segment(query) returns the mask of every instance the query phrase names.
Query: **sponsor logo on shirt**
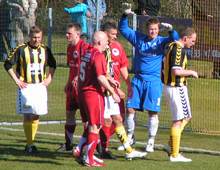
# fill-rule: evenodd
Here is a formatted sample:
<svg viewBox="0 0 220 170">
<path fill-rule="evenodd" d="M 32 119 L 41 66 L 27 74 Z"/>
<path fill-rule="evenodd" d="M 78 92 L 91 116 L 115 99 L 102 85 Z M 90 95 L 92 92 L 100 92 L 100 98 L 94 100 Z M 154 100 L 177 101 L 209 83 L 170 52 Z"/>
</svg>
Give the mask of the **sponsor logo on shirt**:
<svg viewBox="0 0 220 170">
<path fill-rule="evenodd" d="M 114 56 L 119 56 L 119 50 L 115 48 L 114 49 L 113 47 L 112 52 Z"/>
<path fill-rule="evenodd" d="M 78 51 L 74 51 L 73 53 L 73 57 L 76 58 L 78 58 L 79 54 Z"/>
</svg>

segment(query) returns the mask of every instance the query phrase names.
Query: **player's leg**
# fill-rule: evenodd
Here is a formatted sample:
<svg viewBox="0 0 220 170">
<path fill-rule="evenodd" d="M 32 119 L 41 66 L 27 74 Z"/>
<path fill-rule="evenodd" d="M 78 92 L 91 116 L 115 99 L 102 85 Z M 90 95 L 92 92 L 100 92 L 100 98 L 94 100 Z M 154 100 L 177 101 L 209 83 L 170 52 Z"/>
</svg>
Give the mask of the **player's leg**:
<svg viewBox="0 0 220 170">
<path fill-rule="evenodd" d="M 162 93 L 163 85 L 161 82 L 160 78 L 159 80 L 147 82 L 144 82 L 144 87 L 143 107 L 146 110 L 148 110 L 149 119 L 148 122 L 148 128 L 149 136 L 146 148 L 147 153 L 148 152 L 154 152 L 154 147 L 155 139 L 158 129 L 159 122 L 158 115 L 157 113 L 160 112 L 161 102 Z"/>
<path fill-rule="evenodd" d="M 157 112 L 148 111 L 150 112 L 148 112 L 149 116 L 148 127 L 149 136 L 146 148 L 147 153 L 148 152 L 154 152 L 154 147 L 155 139 L 158 129 L 159 122 Z"/>
<path fill-rule="evenodd" d="M 123 120 L 121 116 L 122 115 L 114 115 L 113 118 L 113 120 L 115 128 L 115 132 L 118 138 L 122 144 L 124 149 L 126 153 L 125 155 L 126 159 L 140 158 L 146 156 L 147 154 L 147 152 L 140 152 L 133 149 L 129 143 L 125 128 L 124 127 L 122 121 Z"/>
<path fill-rule="evenodd" d="M 76 99 L 76 96 L 75 89 L 72 89 L 70 92 L 69 90 L 66 96 L 66 122 L 64 127 L 65 133 L 65 142 L 61 147 L 56 150 L 59 151 L 71 151 L 73 148 L 73 135 L 75 131 L 76 127 L 76 123 L 75 116 L 76 112 L 79 107 L 78 108 L 78 103 Z"/>
<path fill-rule="evenodd" d="M 91 91 L 87 91 L 86 93 L 85 91 L 81 97 L 84 104 L 84 108 L 87 118 L 89 125 L 89 131 L 86 146 L 86 153 L 85 166 L 105 166 L 105 164 L 98 163 L 98 162 L 93 159 L 94 153 L 95 148 L 96 150 L 97 142 L 99 137 L 99 133 L 101 128 L 104 123 L 104 98 L 99 93 Z"/>
<path fill-rule="evenodd" d="M 163 149 L 170 154 L 170 161 L 173 162 L 191 162 L 192 160 L 188 158 L 183 157 L 179 152 L 180 145 L 181 133 L 183 129 L 186 124 L 186 121 L 183 126 L 183 119 L 185 119 L 185 117 L 188 121 L 190 117 L 191 119 L 191 113 L 189 103 L 187 97 L 188 97 L 186 93 L 187 91 L 184 90 L 184 87 L 175 87 L 175 88 L 168 86 L 164 85 L 164 94 L 169 108 L 172 116 L 172 126 L 170 132 L 170 136 L 169 147 Z M 183 109 L 183 104 L 185 107 L 185 109 Z"/>
<path fill-rule="evenodd" d="M 38 115 L 30 114 L 24 114 L 24 120 L 23 125 L 24 131 L 26 138 L 27 142 L 26 149 L 29 153 L 36 153 L 40 152 L 38 150 L 34 144 L 34 139 L 35 139 L 38 128 L 39 121 L 39 117 Z"/>
<path fill-rule="evenodd" d="M 95 125 L 97 124 L 90 126 L 89 127 L 89 131 L 87 141 L 86 149 L 86 153 L 85 166 L 99 166 L 103 167 L 106 165 L 101 163 L 100 163 L 94 160 L 93 155 L 94 157 L 94 152 L 96 148 L 98 139 L 99 137 L 99 132 L 101 128 L 101 125 Z"/>
<path fill-rule="evenodd" d="M 112 122 L 112 119 L 110 118 L 104 118 L 104 124 L 101 129 L 100 132 L 100 136 L 101 144 L 102 152 L 100 154 L 101 157 L 107 159 L 112 159 L 117 158 L 115 157 L 110 154 L 111 152 L 109 150 L 109 146 L 110 130 Z"/>
<path fill-rule="evenodd" d="M 126 124 L 128 139 L 130 141 L 134 140 L 133 139 L 135 127 L 135 113 L 136 115 L 135 110 L 136 109 L 130 108 L 127 109 L 126 120 Z M 133 144 L 132 142 L 131 144 Z"/>
<path fill-rule="evenodd" d="M 118 159 L 111 153 L 113 152 L 110 152 L 108 147 L 109 147 L 110 129 L 113 121 L 111 116 L 116 114 L 120 115 L 120 112 L 118 103 L 115 103 L 114 98 L 113 100 L 112 96 L 106 96 L 104 97 L 105 103 L 104 120 L 104 125 L 103 125 L 101 130 L 100 131 L 100 135 L 102 147 L 102 153 L 100 154 L 101 158 L 106 159 Z"/>
</svg>

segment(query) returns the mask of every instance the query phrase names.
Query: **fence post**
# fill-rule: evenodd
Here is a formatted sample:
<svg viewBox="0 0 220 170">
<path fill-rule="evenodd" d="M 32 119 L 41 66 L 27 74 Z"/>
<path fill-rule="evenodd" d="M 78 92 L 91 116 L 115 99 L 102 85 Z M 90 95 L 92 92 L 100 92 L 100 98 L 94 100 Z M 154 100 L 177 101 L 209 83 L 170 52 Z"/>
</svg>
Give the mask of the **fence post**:
<svg viewBox="0 0 220 170">
<path fill-rule="evenodd" d="M 133 16 L 133 30 L 135 30 L 136 32 L 137 28 L 137 16 L 135 13 Z M 132 72 L 134 72 L 134 64 L 135 52 L 135 48 L 133 45 L 132 50 Z"/>
<path fill-rule="evenodd" d="M 52 39 L 52 8 L 48 8 L 48 20 L 49 18 L 48 23 L 48 46 L 51 50 L 52 48 L 52 43 L 51 45 Z"/>
<path fill-rule="evenodd" d="M 99 0 L 97 0 L 96 3 L 96 9 L 97 7 L 96 16 L 96 31 L 100 30 L 99 29 Z"/>
</svg>

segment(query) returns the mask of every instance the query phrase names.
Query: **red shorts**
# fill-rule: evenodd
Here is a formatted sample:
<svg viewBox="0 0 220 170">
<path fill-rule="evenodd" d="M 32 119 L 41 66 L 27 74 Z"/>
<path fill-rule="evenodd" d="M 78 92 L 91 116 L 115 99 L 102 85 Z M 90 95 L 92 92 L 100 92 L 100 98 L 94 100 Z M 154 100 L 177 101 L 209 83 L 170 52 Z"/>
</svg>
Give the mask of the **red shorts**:
<svg viewBox="0 0 220 170">
<path fill-rule="evenodd" d="M 67 93 L 66 98 L 66 111 L 73 111 L 79 109 L 77 97 L 77 93 L 75 88 L 71 88 Z"/>
<path fill-rule="evenodd" d="M 83 123 L 84 122 L 88 121 L 89 125 L 93 126 L 94 125 L 103 125 L 104 123 L 104 96 L 97 92 L 93 91 L 87 91 L 80 93 L 78 96 L 79 102 L 80 112 L 82 119 Z"/>
</svg>

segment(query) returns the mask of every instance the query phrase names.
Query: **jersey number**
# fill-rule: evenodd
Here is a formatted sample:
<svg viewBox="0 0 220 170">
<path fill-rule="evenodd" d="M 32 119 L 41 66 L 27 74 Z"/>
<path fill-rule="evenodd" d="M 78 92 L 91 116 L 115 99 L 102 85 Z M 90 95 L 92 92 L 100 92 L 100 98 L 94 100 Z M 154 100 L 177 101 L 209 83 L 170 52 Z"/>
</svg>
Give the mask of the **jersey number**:
<svg viewBox="0 0 220 170">
<path fill-rule="evenodd" d="M 85 78 L 85 71 L 86 63 L 85 62 L 81 62 L 80 70 L 79 77 L 82 82 L 84 82 Z"/>
</svg>

